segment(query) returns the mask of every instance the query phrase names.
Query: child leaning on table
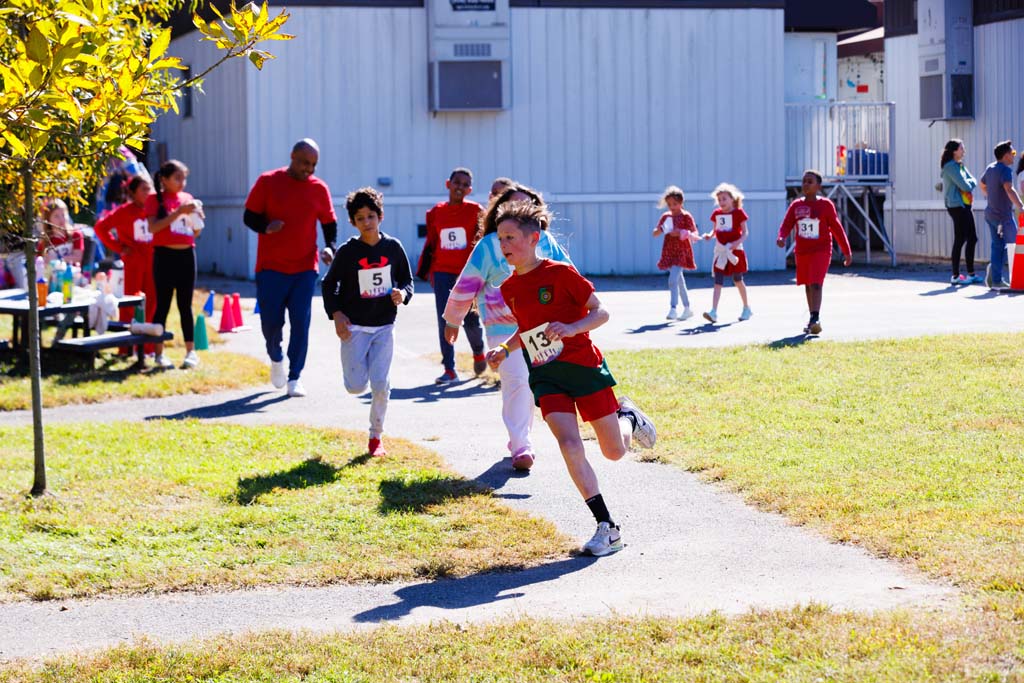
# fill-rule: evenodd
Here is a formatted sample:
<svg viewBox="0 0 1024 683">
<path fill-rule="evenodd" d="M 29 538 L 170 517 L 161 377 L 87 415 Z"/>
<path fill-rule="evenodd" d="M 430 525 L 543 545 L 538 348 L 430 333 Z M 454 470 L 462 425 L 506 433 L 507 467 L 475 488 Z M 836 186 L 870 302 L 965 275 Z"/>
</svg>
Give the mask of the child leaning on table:
<svg viewBox="0 0 1024 683">
<path fill-rule="evenodd" d="M 496 218 L 500 250 L 515 271 L 500 287 L 502 295 L 517 321 L 518 331 L 488 353 L 488 362 L 494 369 L 513 353 L 524 353 L 529 370 L 529 384 L 543 417 L 558 442 L 570 475 L 599 526 L 591 539 L 583 547 L 583 552 L 600 557 L 623 548 L 619 527 L 614 523 L 600 492 L 596 475 L 588 461 L 580 435 L 577 413 L 594 428 L 603 455 L 610 460 L 622 459 L 634 439 L 643 447 L 652 448 L 656 439 L 655 425 L 626 396 L 618 401 L 611 387 L 616 383 L 599 349 L 592 342 L 588 332 L 608 322 L 609 316 L 594 292 L 594 285 L 579 274 L 572 265 L 539 258 L 536 251 L 543 225 L 551 221 L 546 209 L 531 202 L 512 202 L 502 207 Z"/>
</svg>

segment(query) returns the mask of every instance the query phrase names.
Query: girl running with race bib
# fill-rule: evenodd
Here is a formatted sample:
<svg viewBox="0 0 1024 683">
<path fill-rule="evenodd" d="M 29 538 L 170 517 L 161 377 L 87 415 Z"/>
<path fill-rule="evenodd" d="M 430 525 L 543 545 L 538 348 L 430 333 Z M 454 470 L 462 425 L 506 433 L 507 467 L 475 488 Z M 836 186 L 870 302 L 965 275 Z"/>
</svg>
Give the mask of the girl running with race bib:
<svg viewBox="0 0 1024 683">
<path fill-rule="evenodd" d="M 742 208 L 743 195 L 737 187 L 728 183 L 721 183 L 716 187 L 711 196 L 719 204 L 711 216 L 713 227 L 712 231 L 704 235 L 704 239 L 716 239 L 713 260 L 714 288 L 712 309 L 703 314 L 704 318 L 715 324 L 718 319 L 717 309 L 723 285 L 726 277 L 731 277 L 740 295 L 743 305 L 739 320 L 746 321 L 753 315 L 748 303 L 747 292 L 743 277 L 748 268 L 743 243 L 748 235 L 747 215 Z"/>
</svg>

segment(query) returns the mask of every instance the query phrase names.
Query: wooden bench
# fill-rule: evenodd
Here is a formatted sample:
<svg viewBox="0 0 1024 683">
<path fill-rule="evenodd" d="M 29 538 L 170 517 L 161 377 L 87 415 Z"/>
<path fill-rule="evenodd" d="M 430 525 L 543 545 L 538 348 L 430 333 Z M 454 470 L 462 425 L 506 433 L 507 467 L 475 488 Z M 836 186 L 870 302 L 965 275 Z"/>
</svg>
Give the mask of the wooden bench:
<svg viewBox="0 0 1024 683">
<path fill-rule="evenodd" d="M 109 348 L 126 346 L 134 348 L 139 366 L 145 363 L 144 348 L 145 344 L 161 343 L 173 339 L 173 333 L 165 332 L 161 337 L 131 333 L 123 323 L 110 322 L 110 331 L 100 335 L 96 335 L 66 339 L 62 339 L 53 344 L 52 349 L 90 355 L 90 368 L 95 368 L 95 361 L 98 351 Z"/>
</svg>

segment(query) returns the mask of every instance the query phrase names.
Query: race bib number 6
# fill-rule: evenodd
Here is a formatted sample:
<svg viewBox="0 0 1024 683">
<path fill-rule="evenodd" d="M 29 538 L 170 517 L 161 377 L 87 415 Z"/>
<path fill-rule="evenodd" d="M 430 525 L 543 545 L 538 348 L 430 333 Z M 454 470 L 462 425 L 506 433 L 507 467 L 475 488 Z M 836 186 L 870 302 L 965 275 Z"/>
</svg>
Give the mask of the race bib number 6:
<svg viewBox="0 0 1024 683">
<path fill-rule="evenodd" d="M 358 281 L 360 294 L 361 298 L 376 298 L 389 295 L 392 289 L 392 284 L 390 266 L 361 270 L 358 271 Z"/>
<path fill-rule="evenodd" d="M 544 323 L 532 329 L 519 334 L 523 346 L 526 350 L 530 360 L 531 366 L 536 367 L 546 364 L 559 356 L 565 346 L 561 340 L 552 341 L 546 336 L 544 331 L 549 323 Z"/>
<path fill-rule="evenodd" d="M 806 239 L 818 239 L 819 235 L 819 219 L 813 218 L 806 218 L 798 221 L 797 225 L 799 237 Z"/>
<path fill-rule="evenodd" d="M 461 227 L 444 228 L 440 232 L 440 248 L 446 250 L 461 250 L 467 248 L 467 236 L 465 228 Z"/>
</svg>

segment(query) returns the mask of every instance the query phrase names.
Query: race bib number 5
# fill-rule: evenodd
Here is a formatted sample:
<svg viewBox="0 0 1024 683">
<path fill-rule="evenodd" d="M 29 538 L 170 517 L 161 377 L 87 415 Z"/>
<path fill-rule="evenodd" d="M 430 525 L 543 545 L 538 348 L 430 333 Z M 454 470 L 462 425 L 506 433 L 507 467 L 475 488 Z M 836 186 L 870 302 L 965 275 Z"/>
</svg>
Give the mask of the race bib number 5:
<svg viewBox="0 0 1024 683">
<path fill-rule="evenodd" d="M 465 228 L 461 227 L 444 228 L 440 232 L 440 248 L 446 250 L 461 250 L 467 248 L 467 234 Z"/>
<path fill-rule="evenodd" d="M 565 347 L 561 340 L 552 341 L 546 336 L 544 331 L 549 323 L 543 323 L 533 329 L 520 333 L 520 339 L 529 357 L 531 366 L 536 367 L 543 365 L 557 358 Z"/>
<path fill-rule="evenodd" d="M 819 239 L 819 219 L 813 218 L 806 218 L 804 219 L 800 219 L 797 224 L 799 237 L 806 239 Z"/>
<path fill-rule="evenodd" d="M 361 270 L 358 271 L 358 281 L 360 294 L 361 298 L 376 298 L 389 295 L 392 289 L 392 281 L 391 277 L 390 266 L 381 267 Z"/>
</svg>

